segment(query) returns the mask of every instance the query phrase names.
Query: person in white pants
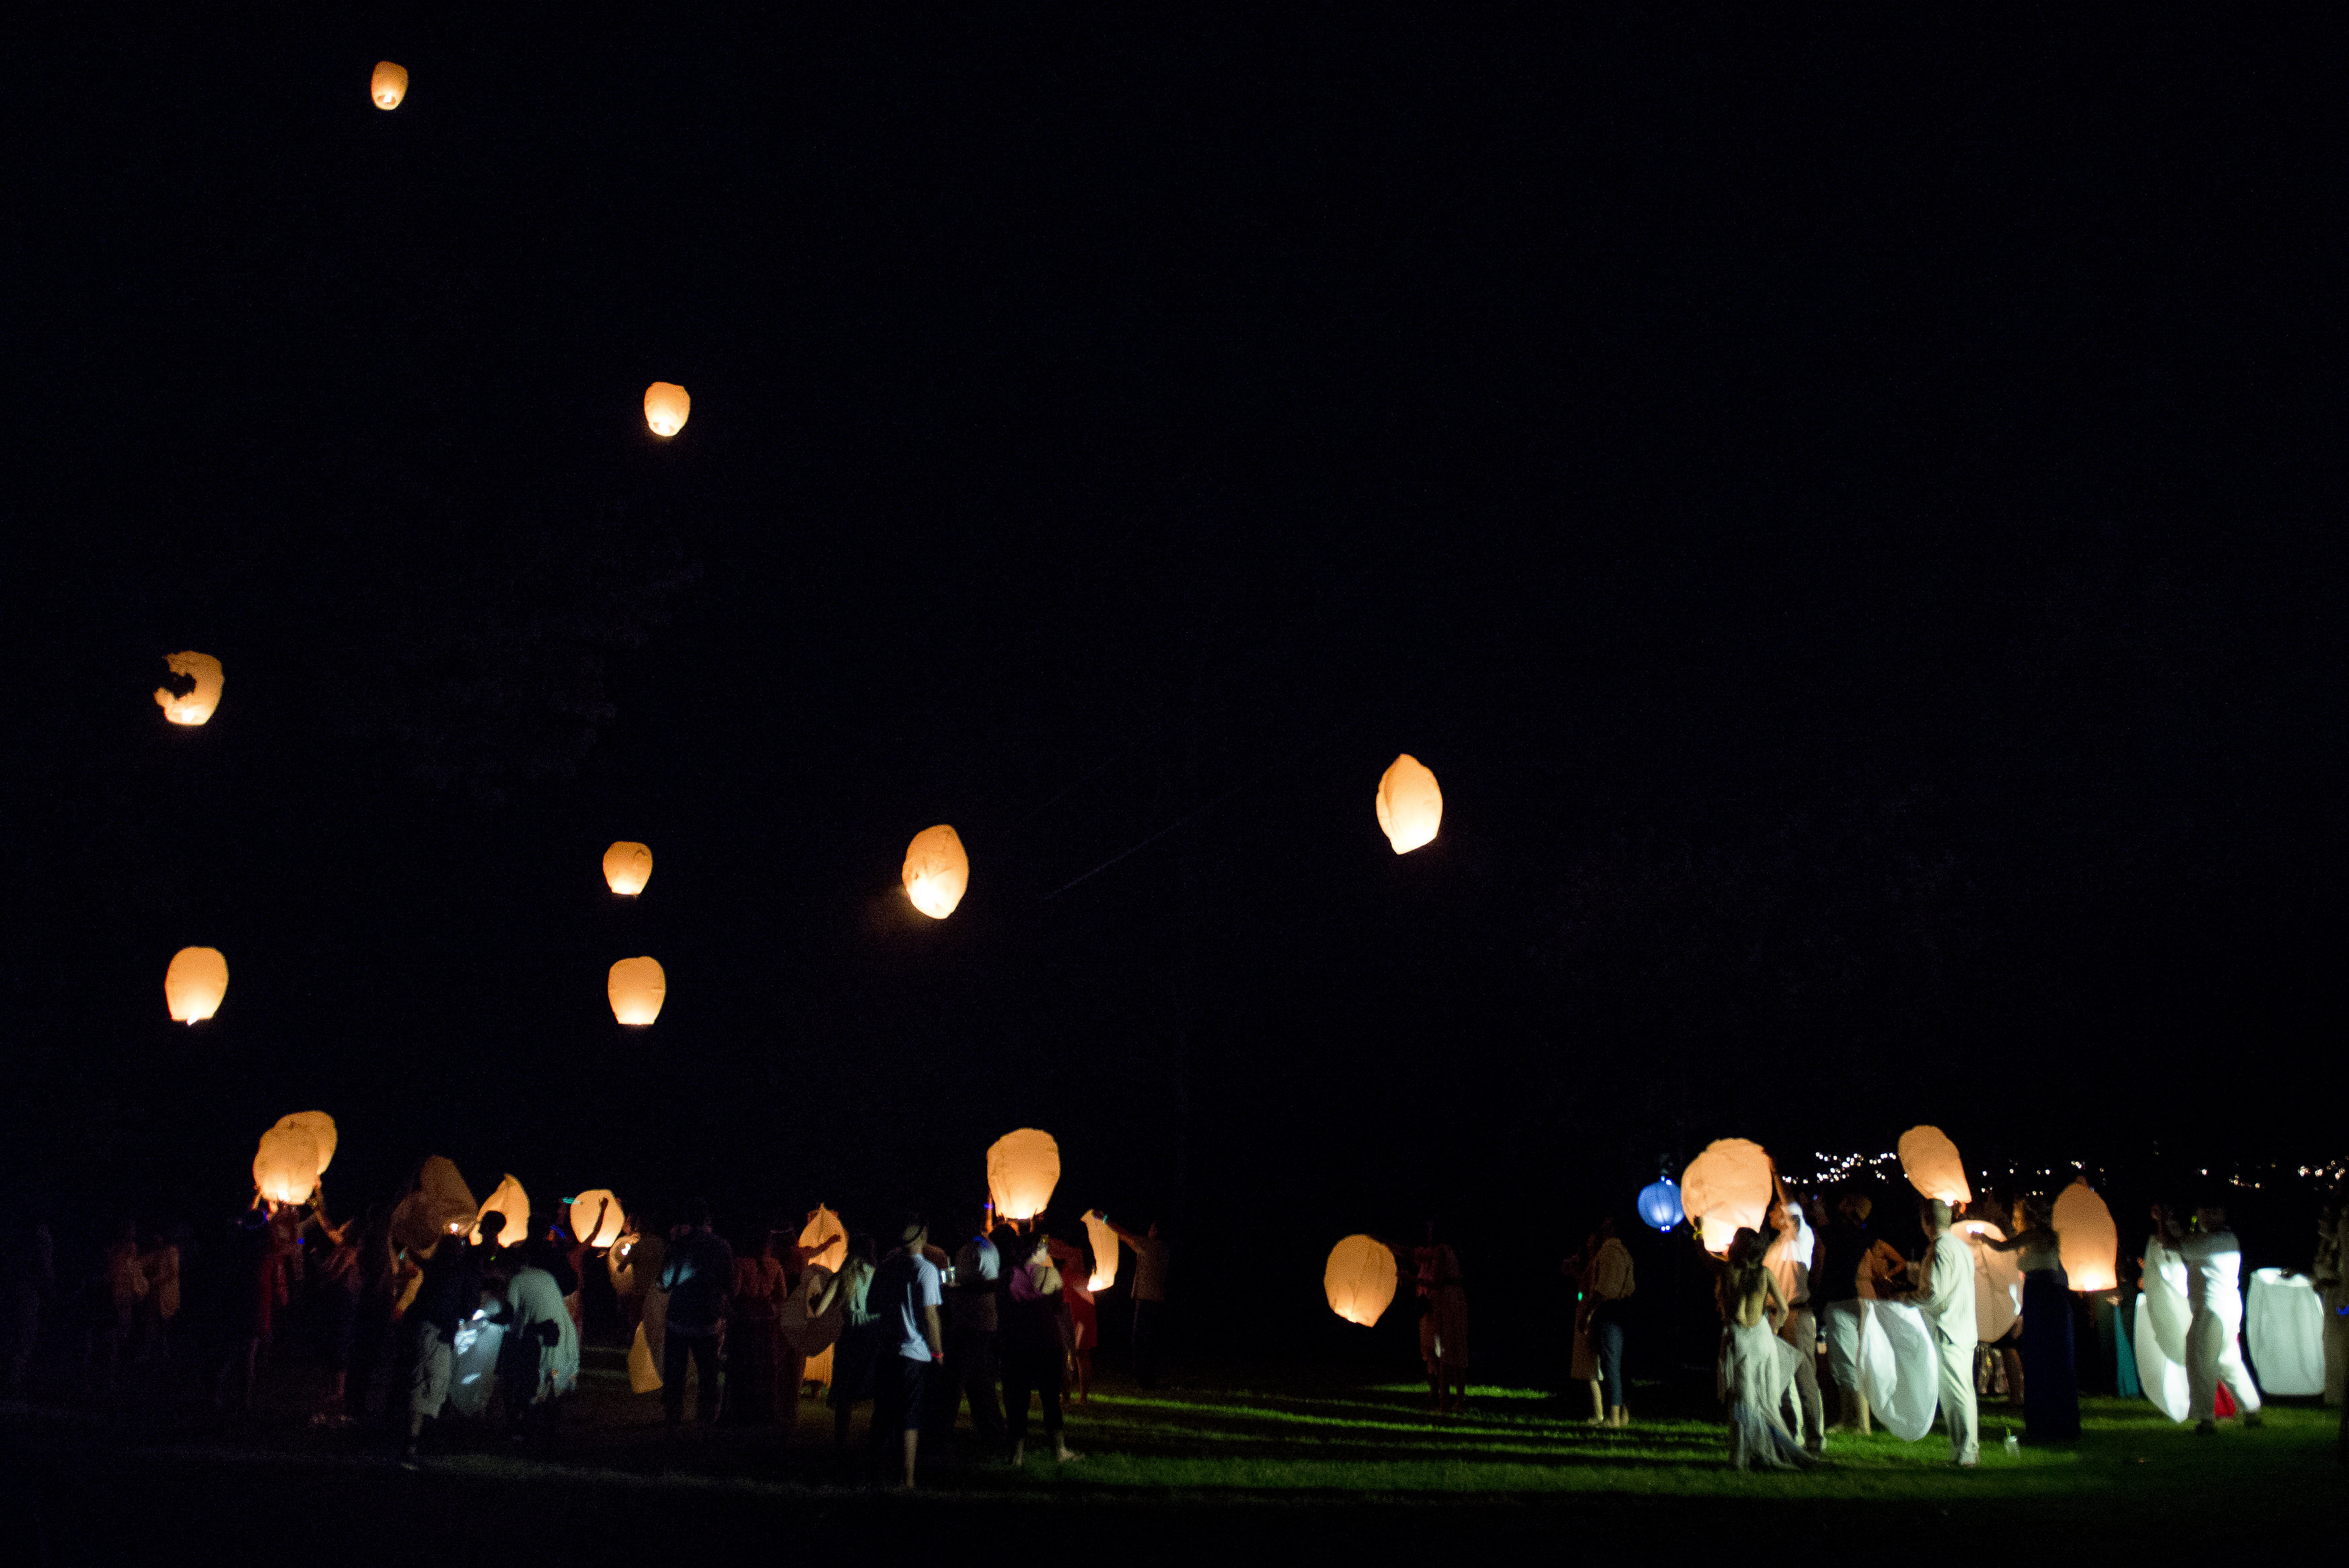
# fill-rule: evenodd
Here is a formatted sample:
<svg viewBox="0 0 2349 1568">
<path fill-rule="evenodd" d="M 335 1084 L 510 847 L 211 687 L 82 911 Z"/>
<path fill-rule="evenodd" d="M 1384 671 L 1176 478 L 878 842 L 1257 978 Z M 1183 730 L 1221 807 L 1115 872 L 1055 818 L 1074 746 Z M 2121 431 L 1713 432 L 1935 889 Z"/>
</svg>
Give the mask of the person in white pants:
<svg viewBox="0 0 2349 1568">
<path fill-rule="evenodd" d="M 1909 1295 L 1932 1327 L 1939 1365 L 1939 1405 L 1950 1433 L 1953 1461 L 1961 1467 L 1979 1463 L 1979 1420 L 1972 1370 L 1977 1335 L 1973 1261 L 1967 1246 L 1952 1234 L 1950 1205 L 1938 1199 L 1925 1199 L 1920 1205 L 1920 1224 L 1930 1243 L 1919 1287 Z"/>
<path fill-rule="evenodd" d="M 2222 1206 L 2206 1203 L 2197 1209 L 2192 1231 L 2184 1233 L 2168 1212 L 2161 1214 L 2166 1237 L 2188 1266 L 2189 1318 L 2185 1343 L 2190 1414 L 2199 1435 L 2216 1432 L 2216 1391 L 2222 1384 L 2239 1405 L 2246 1427 L 2261 1426 L 2261 1399 L 2242 1359 L 2239 1337 L 2244 1307 L 2240 1285 L 2240 1249 Z"/>
</svg>

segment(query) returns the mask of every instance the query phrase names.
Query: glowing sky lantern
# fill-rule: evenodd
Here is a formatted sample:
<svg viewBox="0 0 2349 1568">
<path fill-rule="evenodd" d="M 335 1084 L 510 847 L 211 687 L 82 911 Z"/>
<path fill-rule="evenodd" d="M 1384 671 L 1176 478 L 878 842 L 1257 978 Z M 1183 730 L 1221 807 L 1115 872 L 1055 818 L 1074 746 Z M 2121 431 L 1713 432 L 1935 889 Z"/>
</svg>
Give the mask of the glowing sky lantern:
<svg viewBox="0 0 2349 1568">
<path fill-rule="evenodd" d="M 607 979 L 607 996 L 616 1020 L 626 1026 L 649 1026 L 657 1018 L 665 1001 L 666 984 L 663 967 L 651 957 L 643 956 L 620 960 L 612 965 Z"/>
<path fill-rule="evenodd" d="M 396 1245 L 419 1253 L 429 1251 L 449 1237 L 464 1235 L 477 1220 L 481 1207 L 451 1160 L 437 1155 L 426 1158 L 419 1168 L 413 1190 L 395 1206 L 390 1222 L 391 1236 Z"/>
<path fill-rule="evenodd" d="M 1098 1212 L 1089 1212 L 1083 1218 L 1094 1259 L 1087 1286 L 1088 1290 L 1095 1295 L 1113 1287 L 1120 1262 L 1119 1240 L 1115 1233 Z"/>
<path fill-rule="evenodd" d="M 261 1197 L 274 1203 L 297 1204 L 306 1201 L 316 1186 L 320 1161 L 317 1146 L 307 1130 L 279 1124 L 261 1136 L 253 1165 L 254 1182 Z"/>
<path fill-rule="evenodd" d="M 989 1191 L 999 1216 L 1009 1221 L 1028 1221 L 1045 1211 L 1061 1175 L 1061 1162 L 1056 1142 L 1050 1134 L 1032 1129 L 1020 1129 L 1001 1137 L 988 1149 L 986 1162 Z"/>
<path fill-rule="evenodd" d="M 675 436 L 688 420 L 690 405 L 689 396 L 680 385 L 656 381 L 648 387 L 644 397 L 644 411 L 648 427 L 656 436 L 667 438 Z"/>
<path fill-rule="evenodd" d="M 604 1248 L 615 1245 L 626 1230 L 626 1213 L 619 1201 L 610 1190 L 597 1189 L 585 1191 L 570 1200 L 567 1210 L 571 1230 L 575 1239 L 589 1247 Z"/>
<path fill-rule="evenodd" d="M 405 67 L 385 59 L 377 63 L 371 75 L 370 97 L 377 108 L 388 111 L 397 108 L 403 99 L 409 85 L 409 74 Z"/>
<path fill-rule="evenodd" d="M 1971 1195 L 1959 1151 L 1953 1142 L 1936 1127 L 1926 1125 L 1910 1129 L 1900 1136 L 1897 1148 L 1903 1171 L 1914 1188 L 1922 1195 L 1941 1200 L 1954 1210 L 1971 1202 Z"/>
<path fill-rule="evenodd" d="M 838 1215 L 819 1203 L 796 1239 L 807 1264 L 836 1273 L 845 1261 L 847 1243 L 844 1228 Z"/>
<path fill-rule="evenodd" d="M 518 1245 L 528 1238 L 531 1212 L 527 1193 L 514 1176 L 508 1172 L 480 1208 L 468 1240 L 478 1244 L 482 1237 L 481 1219 L 493 1212 L 503 1216 L 504 1223 L 496 1243 L 502 1248 Z"/>
<path fill-rule="evenodd" d="M 922 830 L 909 843 L 901 875 L 907 896 L 916 909 L 934 919 L 943 920 L 954 912 L 968 888 L 968 858 L 955 829 L 943 823 Z"/>
<path fill-rule="evenodd" d="M 1732 1139 L 1713 1141 L 1685 1170 L 1680 1186 L 1683 1210 L 1696 1226 L 1705 1248 L 1715 1256 L 1725 1256 L 1737 1230 L 1760 1227 L 1777 1191 L 1775 1169 L 1766 1150 L 1750 1140 Z"/>
<path fill-rule="evenodd" d="M 653 857 L 648 846 L 639 842 L 623 841 L 614 842 L 604 854 L 602 865 L 607 886 L 616 894 L 632 897 L 640 894 L 647 883 L 652 871 Z"/>
<path fill-rule="evenodd" d="M 168 965 L 165 985 L 167 1006 L 172 1020 L 192 1024 L 212 1018 L 223 1000 L 228 980 L 228 968 L 222 953 L 211 947 L 186 947 L 178 952 Z"/>
<path fill-rule="evenodd" d="M 331 1116 L 322 1111 L 311 1110 L 288 1114 L 275 1124 L 278 1129 L 295 1129 L 307 1133 L 315 1144 L 317 1155 L 316 1174 L 322 1177 L 329 1167 L 338 1146 L 337 1129 Z"/>
<path fill-rule="evenodd" d="M 2113 1290 L 2117 1284 L 2116 1265 L 2118 1241 L 2116 1226 L 2105 1202 L 2082 1178 L 2076 1178 L 2058 1197 L 2053 1208 L 2053 1224 L 2058 1234 L 2060 1257 L 2070 1289 L 2085 1293 Z"/>
<path fill-rule="evenodd" d="M 1443 811 L 1442 795 L 1433 773 L 1410 754 L 1400 754 L 1381 779 L 1376 798 L 1377 820 L 1398 856 L 1424 846 L 1436 837 Z"/>
<path fill-rule="evenodd" d="M 1661 1232 L 1669 1232 L 1685 1217 L 1680 1190 L 1667 1175 L 1642 1189 L 1637 1199 L 1638 1212 L 1645 1224 Z"/>
<path fill-rule="evenodd" d="M 171 724 L 200 727 L 207 722 L 218 707 L 224 680 L 222 665 L 218 658 L 199 652 L 185 651 L 164 655 L 167 668 L 173 676 L 193 679 L 193 688 L 184 696 L 175 694 L 168 687 L 158 687 L 152 696 Z"/>
<path fill-rule="evenodd" d="M 1366 1326 L 1374 1326 L 1393 1299 L 1398 1275 L 1395 1255 L 1387 1245 L 1366 1234 L 1355 1234 L 1340 1241 L 1328 1256 L 1324 1274 L 1325 1294 L 1331 1310 L 1345 1321 Z"/>
</svg>

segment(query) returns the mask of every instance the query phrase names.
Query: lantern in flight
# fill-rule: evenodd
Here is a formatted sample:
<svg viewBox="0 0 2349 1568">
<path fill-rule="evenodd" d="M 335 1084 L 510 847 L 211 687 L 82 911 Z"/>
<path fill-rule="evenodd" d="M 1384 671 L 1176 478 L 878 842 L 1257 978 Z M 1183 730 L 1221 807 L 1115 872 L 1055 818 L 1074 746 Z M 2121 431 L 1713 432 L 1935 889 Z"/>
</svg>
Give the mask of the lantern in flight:
<svg viewBox="0 0 2349 1568">
<path fill-rule="evenodd" d="M 1641 1190 L 1637 1200 L 1637 1210 L 1643 1222 L 1661 1232 L 1670 1232 L 1684 1217 L 1680 1190 L 1666 1174 L 1657 1180 Z"/>
<path fill-rule="evenodd" d="M 385 59 L 377 63 L 371 75 L 370 88 L 371 99 L 378 108 L 387 111 L 396 109 L 402 101 L 409 84 L 409 74 L 404 67 Z"/>
<path fill-rule="evenodd" d="M 607 996 L 616 1020 L 625 1026 L 649 1026 L 657 1018 L 665 1001 L 665 974 L 659 963 L 647 955 L 620 960 L 612 965 L 607 979 Z"/>
<path fill-rule="evenodd" d="M 316 1150 L 316 1175 L 322 1177 L 330 1164 L 338 1145 L 338 1133 L 333 1119 L 323 1111 L 313 1110 L 288 1114 L 275 1124 L 278 1130 L 297 1130 L 306 1133 L 312 1140 Z"/>
<path fill-rule="evenodd" d="M 955 829 L 943 823 L 922 830 L 910 841 L 901 874 L 907 896 L 916 909 L 934 919 L 943 920 L 954 912 L 968 888 L 968 859 Z"/>
<path fill-rule="evenodd" d="M 648 387 L 644 397 L 644 412 L 649 428 L 657 436 L 665 438 L 673 437 L 682 428 L 689 417 L 690 398 L 686 390 L 679 385 L 656 381 Z"/>
<path fill-rule="evenodd" d="M 1050 1134 L 1035 1129 L 1020 1129 L 999 1138 L 988 1151 L 986 1164 L 989 1192 L 999 1216 L 1009 1221 L 1030 1221 L 1045 1210 L 1060 1178 L 1061 1163 L 1056 1143 Z"/>
<path fill-rule="evenodd" d="M 581 1192 L 568 1202 L 567 1212 L 574 1239 L 591 1248 L 608 1248 L 616 1243 L 626 1232 L 626 1213 L 618 1199 L 610 1190 L 595 1189 Z"/>
<path fill-rule="evenodd" d="M 1896 1148 L 1905 1175 L 1920 1194 L 1944 1202 L 1954 1211 L 1971 1202 L 1971 1196 L 1959 1152 L 1953 1142 L 1935 1126 L 1914 1127 L 1902 1134 Z"/>
<path fill-rule="evenodd" d="M 843 1225 L 836 1213 L 820 1204 L 811 1214 L 797 1238 L 805 1264 L 837 1273 L 846 1259 L 846 1238 Z"/>
<path fill-rule="evenodd" d="M 1401 754 L 1382 775 L 1375 799 L 1377 820 L 1397 855 L 1407 853 L 1433 841 L 1438 832 L 1443 809 L 1442 796 L 1434 774 L 1410 754 Z"/>
<path fill-rule="evenodd" d="M 2051 1218 L 2058 1236 L 2060 1258 L 2070 1290 L 2101 1293 L 2116 1287 L 2117 1229 L 2106 1202 L 2082 1178 L 2077 1178 L 2057 1197 Z"/>
<path fill-rule="evenodd" d="M 531 1212 L 527 1193 L 515 1177 L 508 1172 L 480 1208 L 469 1237 L 470 1243 L 479 1244 L 482 1238 L 481 1219 L 493 1212 L 502 1215 L 504 1223 L 497 1237 L 497 1243 L 501 1248 L 516 1246 L 528 1238 Z"/>
<path fill-rule="evenodd" d="M 1120 1264 L 1119 1238 L 1102 1216 L 1096 1211 L 1085 1213 L 1083 1220 L 1092 1249 L 1093 1260 L 1087 1289 L 1096 1295 L 1113 1286 Z"/>
<path fill-rule="evenodd" d="M 286 1127 L 281 1123 L 262 1135 L 253 1166 L 254 1181 L 261 1197 L 274 1204 L 297 1204 L 306 1201 L 316 1186 L 320 1161 L 317 1146 L 306 1129 Z"/>
<path fill-rule="evenodd" d="M 228 968 L 222 953 L 211 947 L 186 947 L 178 952 L 168 965 L 165 985 L 168 1013 L 173 1020 L 192 1024 L 212 1018 L 223 999 L 228 979 Z"/>
<path fill-rule="evenodd" d="M 1325 1267 L 1325 1294 L 1331 1310 L 1343 1320 L 1365 1326 L 1373 1326 L 1392 1302 L 1396 1291 L 1398 1274 L 1394 1253 L 1385 1244 L 1366 1234 L 1353 1234 L 1339 1242 L 1330 1253 Z"/>
<path fill-rule="evenodd" d="M 1681 1202 L 1708 1253 L 1725 1257 L 1737 1230 L 1761 1227 L 1777 1193 L 1775 1167 L 1764 1148 L 1749 1140 L 1729 1139 L 1712 1141 L 1684 1171 L 1681 1183 Z"/>
<path fill-rule="evenodd" d="M 643 842 L 615 841 L 605 852 L 602 864 L 608 888 L 616 894 L 633 897 L 641 893 L 648 882 L 653 863 L 652 852 Z"/>
<path fill-rule="evenodd" d="M 193 688 L 185 695 L 175 694 L 168 687 L 158 687 L 152 695 L 170 723 L 181 726 L 202 726 L 213 715 L 221 696 L 224 678 L 222 663 L 214 656 L 191 650 L 164 655 L 168 670 L 174 676 L 193 680 Z"/>
</svg>

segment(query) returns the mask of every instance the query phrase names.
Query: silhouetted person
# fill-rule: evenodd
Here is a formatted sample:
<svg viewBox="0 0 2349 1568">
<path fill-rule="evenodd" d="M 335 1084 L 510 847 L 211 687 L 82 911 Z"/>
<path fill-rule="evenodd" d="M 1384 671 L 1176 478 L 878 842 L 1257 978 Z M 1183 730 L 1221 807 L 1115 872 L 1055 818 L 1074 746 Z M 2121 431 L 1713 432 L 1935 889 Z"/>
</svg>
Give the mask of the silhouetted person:
<svg viewBox="0 0 2349 1568">
<path fill-rule="evenodd" d="M 1158 1387 L 1164 1357 L 1168 1281 L 1171 1269 L 1171 1250 L 1160 1223 L 1154 1221 L 1143 1233 L 1136 1233 L 1097 1212 L 1096 1216 L 1137 1254 L 1132 1293 L 1134 1312 L 1133 1356 L 1137 1384 L 1147 1390 Z"/>
<path fill-rule="evenodd" d="M 426 1422 L 439 1418 L 449 1396 L 454 1366 L 456 1333 L 481 1307 L 484 1284 L 476 1251 L 451 1235 L 436 1242 L 430 1256 L 424 1260 L 418 1293 L 407 1314 L 414 1346 L 406 1443 L 399 1461 L 407 1470 L 418 1468 L 421 1435 Z"/>
<path fill-rule="evenodd" d="M 1050 1253 L 1050 1238 L 1040 1230 L 1021 1241 L 1025 1256 L 1008 1271 L 1008 1301 L 1003 1334 L 1004 1386 L 1010 1461 L 1016 1469 L 1023 1463 L 1031 1394 L 1041 1402 L 1043 1431 L 1060 1462 L 1071 1462 L 1081 1457 L 1069 1449 L 1063 1436 L 1061 1398 L 1064 1383 L 1074 1359 L 1074 1338 L 1062 1281 Z"/>
<path fill-rule="evenodd" d="M 986 1214 L 980 1214 L 980 1224 L 957 1251 L 948 1298 L 945 1398 L 936 1400 L 940 1433 L 950 1432 L 961 1404 L 967 1398 L 970 1406 L 974 1430 L 983 1444 L 992 1447 L 1004 1434 L 1003 1410 L 999 1398 L 1000 1305 L 1005 1270 L 1003 1255 L 984 1230 Z"/>
<path fill-rule="evenodd" d="M 715 1423 L 719 1396 L 718 1354 L 720 1333 L 734 1271 L 731 1247 L 714 1233 L 708 1206 L 701 1205 L 695 1224 L 681 1223 L 673 1230 L 659 1283 L 667 1295 L 663 1356 L 663 1398 L 667 1430 L 673 1435 L 682 1423 L 685 1378 L 689 1359 L 698 1375 L 697 1418 L 704 1429 Z"/>
<path fill-rule="evenodd" d="M 881 1263 L 869 1288 L 868 1302 L 878 1319 L 881 1345 L 874 1365 L 875 1408 L 871 1432 L 877 1464 L 892 1432 L 901 1433 L 905 1489 L 914 1488 L 925 1391 L 929 1372 L 944 1359 L 944 1346 L 940 1311 L 943 1296 L 941 1273 L 926 1255 L 928 1229 L 918 1215 L 907 1214 L 900 1228 L 901 1245 Z"/>
</svg>

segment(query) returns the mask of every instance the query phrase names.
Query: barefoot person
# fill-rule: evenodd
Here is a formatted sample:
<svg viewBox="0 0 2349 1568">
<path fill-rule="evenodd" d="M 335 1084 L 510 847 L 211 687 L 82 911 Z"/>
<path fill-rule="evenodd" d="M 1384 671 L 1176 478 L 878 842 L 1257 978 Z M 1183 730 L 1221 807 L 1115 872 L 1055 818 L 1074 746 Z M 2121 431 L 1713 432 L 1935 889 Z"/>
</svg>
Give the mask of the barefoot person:
<svg viewBox="0 0 2349 1568">
<path fill-rule="evenodd" d="M 1064 1464 L 1079 1458 L 1065 1443 L 1062 1428 L 1061 1393 L 1074 1357 L 1074 1338 L 1061 1275 L 1051 1255 L 1050 1236 L 1040 1231 L 1020 1240 L 1028 1253 L 1010 1272 L 1003 1336 L 1003 1379 L 1010 1462 L 1015 1469 L 1023 1465 L 1031 1391 L 1041 1398 L 1043 1433 L 1052 1446 L 1055 1459 Z"/>
<path fill-rule="evenodd" d="M 1747 1227 L 1735 1233 L 1716 1286 L 1716 1301 L 1723 1321 L 1721 1382 L 1728 1406 L 1732 1461 L 1736 1469 L 1806 1469 L 1814 1461 L 1787 1429 L 1781 1413 L 1792 1384 L 1796 1352 L 1776 1332 L 1787 1310 L 1771 1270 L 1764 1263 L 1767 1243 L 1761 1233 Z"/>
</svg>

